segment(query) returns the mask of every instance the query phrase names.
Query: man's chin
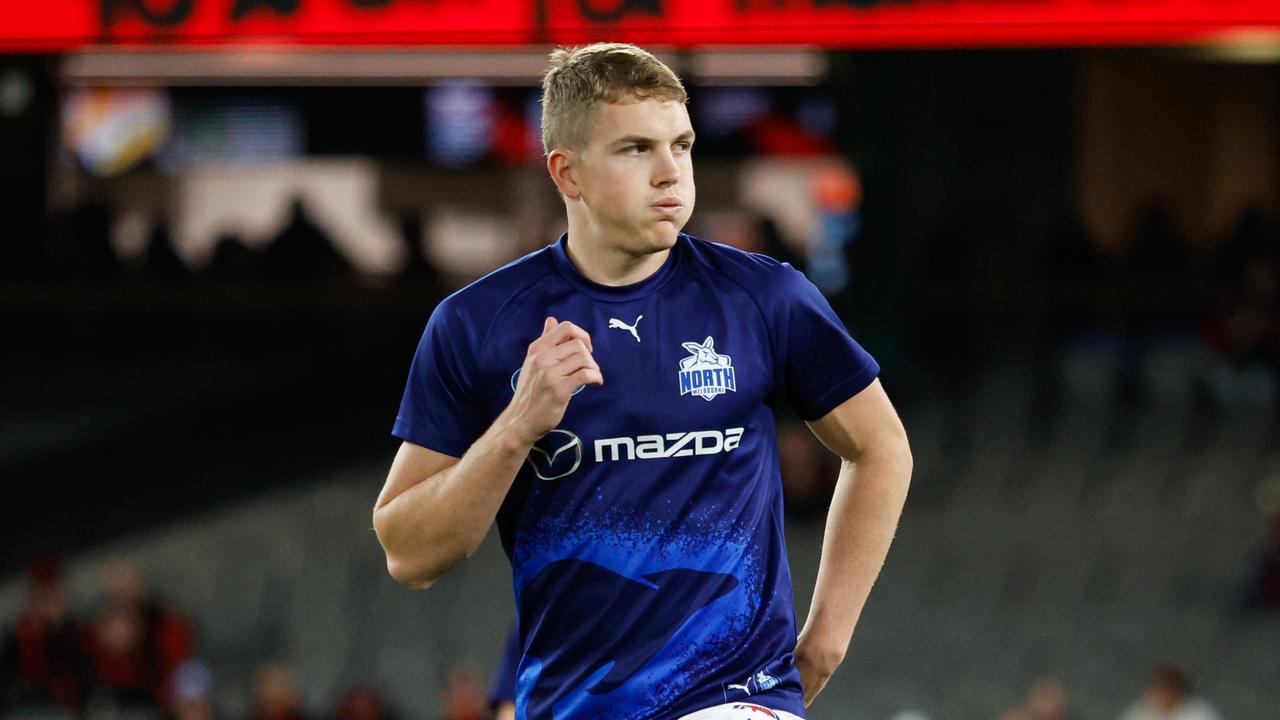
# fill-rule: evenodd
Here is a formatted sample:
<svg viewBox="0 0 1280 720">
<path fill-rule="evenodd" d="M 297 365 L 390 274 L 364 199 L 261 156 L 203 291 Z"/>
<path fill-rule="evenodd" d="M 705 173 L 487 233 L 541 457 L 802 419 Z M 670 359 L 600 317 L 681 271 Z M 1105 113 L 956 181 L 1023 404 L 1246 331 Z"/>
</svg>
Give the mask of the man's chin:
<svg viewBox="0 0 1280 720">
<path fill-rule="evenodd" d="M 678 230 L 673 227 L 672 229 L 664 232 L 655 233 L 650 239 L 651 252 L 661 252 L 672 248 L 676 243 Z"/>
<path fill-rule="evenodd" d="M 653 242 L 662 249 L 668 249 L 676 243 L 677 237 L 685 223 L 683 220 L 676 221 L 664 220 L 659 221 L 652 234 Z"/>
</svg>

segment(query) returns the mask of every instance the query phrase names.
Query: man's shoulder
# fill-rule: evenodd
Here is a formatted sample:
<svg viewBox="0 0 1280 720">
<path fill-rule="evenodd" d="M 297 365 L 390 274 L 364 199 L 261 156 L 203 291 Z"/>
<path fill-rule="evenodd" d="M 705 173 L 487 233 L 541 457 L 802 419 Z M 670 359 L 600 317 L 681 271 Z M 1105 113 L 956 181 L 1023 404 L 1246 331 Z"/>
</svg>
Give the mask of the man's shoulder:
<svg viewBox="0 0 1280 720">
<path fill-rule="evenodd" d="M 554 273 L 548 245 L 516 259 L 488 273 L 449 295 L 440 304 L 440 308 L 445 311 L 463 315 L 472 320 L 495 315 L 505 305 Z"/>
<path fill-rule="evenodd" d="M 726 244 L 715 242 L 690 235 L 686 235 L 692 256 L 697 263 L 740 282 L 754 283 L 775 281 L 779 278 L 797 272 L 790 264 L 782 262 L 768 255 L 749 251 Z"/>
<path fill-rule="evenodd" d="M 691 236 L 686 236 L 695 262 L 739 285 L 759 301 L 767 301 L 772 298 L 785 297 L 795 289 L 795 283 L 806 280 L 803 274 L 791 265 L 762 253 L 752 252 L 725 244 L 714 242 Z"/>
</svg>

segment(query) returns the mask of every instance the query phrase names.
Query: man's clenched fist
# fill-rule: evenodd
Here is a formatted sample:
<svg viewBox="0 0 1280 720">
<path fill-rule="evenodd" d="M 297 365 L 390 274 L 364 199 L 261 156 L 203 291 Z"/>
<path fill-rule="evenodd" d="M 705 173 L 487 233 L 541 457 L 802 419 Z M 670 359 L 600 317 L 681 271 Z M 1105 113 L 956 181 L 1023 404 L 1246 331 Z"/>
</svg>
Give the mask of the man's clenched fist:
<svg viewBox="0 0 1280 720">
<path fill-rule="evenodd" d="M 565 413 L 569 400 L 578 389 L 585 385 L 603 385 L 603 377 L 599 367 L 592 356 L 591 338 L 585 330 L 570 322 L 559 322 L 553 317 L 548 317 L 545 322 L 542 335 L 530 344 L 520 372 L 515 393 L 508 409 L 513 412 L 530 443 L 542 437 L 558 426 Z"/>
</svg>

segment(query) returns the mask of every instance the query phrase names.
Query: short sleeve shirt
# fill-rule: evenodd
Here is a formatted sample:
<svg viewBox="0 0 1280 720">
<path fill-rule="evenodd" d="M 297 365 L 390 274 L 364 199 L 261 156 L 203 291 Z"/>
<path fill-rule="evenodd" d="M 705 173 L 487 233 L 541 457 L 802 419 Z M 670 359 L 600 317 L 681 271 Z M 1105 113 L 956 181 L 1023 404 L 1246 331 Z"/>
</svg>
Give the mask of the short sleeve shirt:
<svg viewBox="0 0 1280 720">
<path fill-rule="evenodd" d="M 737 699 L 803 716 L 802 690 L 792 654 L 796 635 L 791 579 L 787 566 L 774 408 L 786 404 L 804 420 L 818 419 L 868 386 L 880 373 L 876 361 L 854 340 L 815 286 L 789 264 L 681 234 L 662 268 L 639 283 L 614 288 L 585 279 L 568 257 L 568 237 L 495 271 L 449 297 L 436 308 L 417 349 L 393 434 L 416 444 L 460 458 L 511 400 L 528 345 L 540 335 L 547 315 L 575 323 L 589 332 L 605 384 L 582 388 L 571 400 L 561 424 L 535 444 L 496 518 L 511 565 L 518 614 L 517 717 L 533 720 L 603 717 L 634 720 L 676 717 Z"/>
</svg>

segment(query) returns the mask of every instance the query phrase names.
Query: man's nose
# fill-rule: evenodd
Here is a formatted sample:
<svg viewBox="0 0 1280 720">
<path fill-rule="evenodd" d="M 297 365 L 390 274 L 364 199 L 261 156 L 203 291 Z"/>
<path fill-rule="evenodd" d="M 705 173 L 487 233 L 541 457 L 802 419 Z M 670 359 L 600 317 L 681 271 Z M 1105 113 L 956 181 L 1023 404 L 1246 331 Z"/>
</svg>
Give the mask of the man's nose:
<svg viewBox="0 0 1280 720">
<path fill-rule="evenodd" d="M 677 183 L 680 178 L 680 168 L 669 147 L 660 150 L 654 154 L 656 166 L 654 170 L 653 184 L 658 187 L 664 187 Z"/>
</svg>

